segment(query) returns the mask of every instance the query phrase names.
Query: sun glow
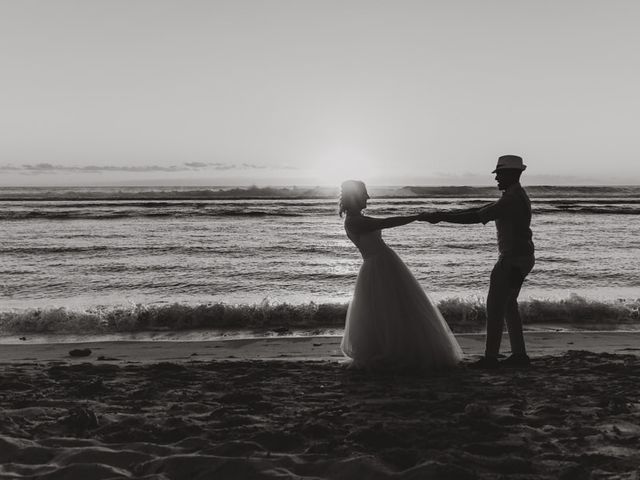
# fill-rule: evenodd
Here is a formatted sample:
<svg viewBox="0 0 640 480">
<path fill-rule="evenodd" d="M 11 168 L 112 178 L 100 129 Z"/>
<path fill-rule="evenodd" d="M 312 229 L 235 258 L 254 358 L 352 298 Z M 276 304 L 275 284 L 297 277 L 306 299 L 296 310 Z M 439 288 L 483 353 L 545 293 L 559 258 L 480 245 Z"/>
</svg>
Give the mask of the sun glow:
<svg viewBox="0 0 640 480">
<path fill-rule="evenodd" d="M 331 186 L 338 185 L 343 181 L 349 179 L 353 179 L 366 181 L 377 173 L 377 167 L 371 157 L 360 149 L 352 147 L 340 147 L 331 149 L 319 156 L 318 160 L 314 166 L 312 173 L 318 184 Z"/>
</svg>

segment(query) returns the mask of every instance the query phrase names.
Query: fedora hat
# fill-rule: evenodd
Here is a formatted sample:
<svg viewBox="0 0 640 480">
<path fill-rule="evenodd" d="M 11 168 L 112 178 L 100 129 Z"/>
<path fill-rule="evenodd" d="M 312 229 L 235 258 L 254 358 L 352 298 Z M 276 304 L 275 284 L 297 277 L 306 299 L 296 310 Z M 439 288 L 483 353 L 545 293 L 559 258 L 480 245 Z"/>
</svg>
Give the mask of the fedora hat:
<svg viewBox="0 0 640 480">
<path fill-rule="evenodd" d="M 526 165 L 523 164 L 523 160 L 520 156 L 512 155 L 503 155 L 498 158 L 498 161 L 495 170 L 491 173 L 495 173 L 499 170 L 510 169 L 523 171 L 526 169 Z"/>
</svg>

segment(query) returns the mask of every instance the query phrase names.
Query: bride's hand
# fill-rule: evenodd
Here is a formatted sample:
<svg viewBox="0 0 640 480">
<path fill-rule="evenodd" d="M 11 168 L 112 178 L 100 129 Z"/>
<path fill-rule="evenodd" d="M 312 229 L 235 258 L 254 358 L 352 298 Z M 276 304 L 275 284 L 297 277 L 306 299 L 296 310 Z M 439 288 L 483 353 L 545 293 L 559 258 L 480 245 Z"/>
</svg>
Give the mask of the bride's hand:
<svg viewBox="0 0 640 480">
<path fill-rule="evenodd" d="M 426 221 L 433 224 L 439 223 L 441 220 L 440 216 L 438 212 L 421 212 L 423 213 L 419 214 L 418 220 L 421 221 Z"/>
</svg>

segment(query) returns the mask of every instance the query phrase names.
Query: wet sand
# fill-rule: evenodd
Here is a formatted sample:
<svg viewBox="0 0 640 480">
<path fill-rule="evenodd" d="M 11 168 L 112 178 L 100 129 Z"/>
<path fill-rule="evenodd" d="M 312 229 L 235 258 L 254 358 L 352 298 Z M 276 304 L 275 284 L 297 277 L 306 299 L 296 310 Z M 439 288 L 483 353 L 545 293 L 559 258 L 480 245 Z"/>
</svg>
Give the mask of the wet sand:
<svg viewBox="0 0 640 480">
<path fill-rule="evenodd" d="M 290 360 L 299 361 L 308 360 L 339 361 L 344 357 L 340 351 L 340 336 L 309 336 L 303 337 L 273 336 L 264 338 L 236 339 L 213 341 L 132 341 L 77 343 L 30 343 L 29 338 L 18 344 L 0 345 L 0 363 L 15 362 L 84 361 L 105 361 L 127 363 L 142 363 L 168 361 L 173 362 L 221 360 Z M 572 350 L 626 354 L 631 353 L 640 353 L 640 332 L 526 332 L 528 352 L 533 356 L 556 355 Z M 484 352 L 484 334 L 456 334 L 457 338 L 468 361 Z M 90 348 L 93 354 L 86 358 L 70 358 L 68 352 L 72 349 L 83 349 Z M 509 341 L 505 334 L 502 346 L 508 351 Z"/>
<path fill-rule="evenodd" d="M 207 478 L 474 479 L 638 479 L 640 470 L 640 333 L 555 333 L 536 332 L 527 336 L 533 360 L 531 368 L 476 371 L 467 366 L 482 351 L 483 335 L 458 335 L 467 356 L 464 363 L 453 371 L 425 376 L 394 373 L 376 374 L 344 369 L 340 364 L 339 337 L 280 338 L 210 342 L 115 342 L 87 344 L 0 345 L 0 478 L 85 479 L 126 478 L 198 480 Z M 91 348 L 91 355 L 80 359 L 67 356 L 70 348 Z"/>
</svg>

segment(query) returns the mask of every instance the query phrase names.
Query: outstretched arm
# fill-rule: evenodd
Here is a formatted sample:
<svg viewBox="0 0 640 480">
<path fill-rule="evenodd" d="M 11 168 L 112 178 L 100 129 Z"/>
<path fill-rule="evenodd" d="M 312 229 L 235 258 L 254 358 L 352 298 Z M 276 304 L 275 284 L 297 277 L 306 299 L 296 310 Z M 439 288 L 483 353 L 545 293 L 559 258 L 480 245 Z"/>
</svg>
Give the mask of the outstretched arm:
<svg viewBox="0 0 640 480">
<path fill-rule="evenodd" d="M 434 223 L 442 222 L 440 221 L 451 223 L 463 224 L 467 224 L 482 223 L 477 209 L 460 212 L 437 212 L 433 213 L 431 217 L 434 220 L 428 220 Z"/>
<path fill-rule="evenodd" d="M 350 230 L 357 234 L 370 232 L 377 230 L 396 227 L 408 224 L 418 220 L 419 215 L 412 215 L 408 216 L 397 216 L 385 218 L 375 218 L 363 216 L 352 217 L 348 217 L 345 224 Z"/>
<path fill-rule="evenodd" d="M 487 215 L 482 213 L 488 210 L 495 204 L 489 204 L 482 207 L 459 210 L 447 212 L 426 212 L 420 215 L 420 219 L 432 223 L 446 222 L 450 223 L 463 224 L 486 223 L 488 222 Z"/>
</svg>

